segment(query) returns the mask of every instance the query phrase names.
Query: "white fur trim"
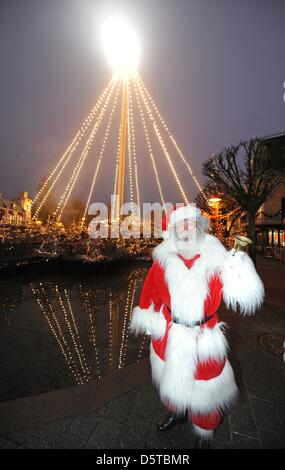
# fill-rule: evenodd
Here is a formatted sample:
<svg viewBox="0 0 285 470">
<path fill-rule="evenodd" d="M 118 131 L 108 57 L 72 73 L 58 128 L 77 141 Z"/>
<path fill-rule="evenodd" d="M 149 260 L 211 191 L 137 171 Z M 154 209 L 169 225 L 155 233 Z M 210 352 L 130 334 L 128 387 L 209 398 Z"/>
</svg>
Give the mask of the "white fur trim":
<svg viewBox="0 0 285 470">
<path fill-rule="evenodd" d="M 162 230 L 162 237 L 164 240 L 168 239 L 170 235 L 168 230 L 164 230 L 163 232 Z"/>
<path fill-rule="evenodd" d="M 152 303 L 148 309 L 143 309 L 138 306 L 133 309 L 132 319 L 130 326 L 130 331 L 136 335 L 141 334 L 150 334 L 153 338 L 158 339 L 163 337 L 165 333 L 166 329 L 166 321 L 164 316 L 162 312 L 162 306 L 159 312 L 154 311 L 154 304 Z"/>
<path fill-rule="evenodd" d="M 155 352 L 153 348 L 152 344 L 150 344 L 150 359 L 152 376 L 152 380 L 154 385 L 158 388 L 159 388 L 159 384 L 161 383 L 161 379 L 163 372 L 165 363 Z"/>
<path fill-rule="evenodd" d="M 198 332 L 197 328 L 188 328 L 178 324 L 173 324 L 169 330 L 169 334 L 168 339 L 165 358 L 165 364 L 162 376 L 159 389 L 161 400 L 165 403 L 169 402 L 173 406 L 180 412 L 185 412 L 190 402 L 190 396 L 194 381 L 194 374 L 196 369 L 197 351 L 196 339 Z"/>
<path fill-rule="evenodd" d="M 228 308 L 231 308 L 236 311 L 239 305 L 242 314 L 247 315 L 253 314 L 262 304 L 264 296 L 264 287 L 262 282 L 256 271 L 253 263 L 249 256 L 244 252 L 235 252 L 235 250 L 231 250 L 227 256 L 223 267 L 221 276 L 223 284 L 223 298 Z"/>
<path fill-rule="evenodd" d="M 207 430 L 200 427 L 194 424 L 192 424 L 194 432 L 194 433 L 202 439 L 207 440 L 212 440 L 213 438 L 213 431 L 211 430 Z"/>
<path fill-rule="evenodd" d="M 193 413 L 200 413 L 205 414 L 218 409 L 222 411 L 230 406 L 237 398 L 238 390 L 235 380 L 233 370 L 227 358 L 226 360 L 224 368 L 220 375 L 210 380 L 195 380 L 190 395 L 189 405 Z"/>
<path fill-rule="evenodd" d="M 206 233 L 205 237 L 200 247 L 200 251 L 194 254 L 200 254 L 200 258 L 196 260 L 191 269 L 188 269 L 184 262 L 178 255 L 178 251 L 174 241 L 172 238 L 165 240 L 153 250 L 153 258 L 158 261 L 165 271 L 165 278 L 169 289 L 171 300 L 171 308 L 173 316 L 182 323 L 190 325 L 197 321 L 202 321 L 204 314 L 204 302 L 208 294 L 208 282 L 213 275 L 219 273 L 224 263 L 227 252 L 218 239 Z"/>
<path fill-rule="evenodd" d="M 183 206 L 178 208 L 171 213 L 169 219 L 170 224 L 174 224 L 182 220 L 189 218 L 195 218 L 200 216 L 201 212 L 198 208 L 193 205 L 186 205 L 188 206 Z"/>
<path fill-rule="evenodd" d="M 220 322 L 212 329 L 205 327 L 202 328 L 196 327 L 194 335 L 197 348 L 195 352 L 195 357 L 194 361 L 195 363 L 199 360 L 201 363 L 209 361 L 210 359 L 223 360 L 226 356 L 228 349 L 228 344 L 223 332 L 225 325 L 224 323 Z M 151 343 L 150 348 L 150 358 L 153 384 L 159 388 L 164 370 L 165 363 L 155 352 Z M 186 334 L 183 340 L 181 332 L 175 325 L 171 325 L 172 333 L 176 335 L 175 328 L 179 336 L 178 341 L 181 343 L 179 347 L 183 347 L 184 351 L 184 339 L 186 342 L 185 348 L 187 348 L 189 338 Z M 172 377 L 170 380 L 175 380 L 177 370 L 179 370 L 184 367 L 184 362 L 183 358 L 181 364 L 177 364 L 175 368 L 172 372 Z M 167 354 L 171 354 L 170 350 Z"/>
<path fill-rule="evenodd" d="M 223 330 L 226 326 L 225 323 L 220 322 L 215 325 L 214 328 L 202 327 L 199 334 L 197 342 L 197 348 L 198 358 L 200 363 L 205 363 L 212 359 L 223 361 L 227 354 L 229 349 L 228 343 Z"/>
<path fill-rule="evenodd" d="M 237 388 L 231 366 L 227 358 L 223 371 L 219 376 L 209 380 L 194 380 L 198 359 L 198 354 L 202 359 L 213 358 L 217 358 L 224 359 L 227 345 L 226 340 L 222 339 L 221 325 L 216 326 L 212 335 L 208 331 L 201 333 L 201 327 L 188 328 L 178 324 L 173 324 L 169 330 L 169 334 L 164 364 L 152 349 L 151 354 L 151 358 L 152 372 L 154 383 L 159 386 L 159 390 L 161 399 L 165 403 L 169 402 L 179 412 L 185 412 L 189 407 L 194 412 L 206 413 L 218 409 L 223 409 L 229 405 L 235 398 L 237 394 Z M 209 345 L 205 344 L 209 339 Z"/>
</svg>

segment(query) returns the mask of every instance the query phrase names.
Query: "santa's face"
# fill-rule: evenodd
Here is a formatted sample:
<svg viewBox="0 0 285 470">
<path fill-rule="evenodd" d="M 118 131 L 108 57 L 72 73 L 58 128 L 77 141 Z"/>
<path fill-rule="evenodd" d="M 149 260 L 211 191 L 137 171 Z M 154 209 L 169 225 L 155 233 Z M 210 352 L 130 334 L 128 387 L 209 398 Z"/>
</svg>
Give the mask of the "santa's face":
<svg viewBox="0 0 285 470">
<path fill-rule="evenodd" d="M 190 241 L 194 241 L 196 238 L 196 219 L 185 219 L 175 223 L 174 228 L 174 235 L 177 240 Z"/>
<path fill-rule="evenodd" d="M 204 231 L 200 231 L 197 227 L 197 223 L 196 218 L 192 218 L 188 219 L 185 219 L 174 224 L 173 230 L 174 240 L 177 248 L 179 252 L 190 255 L 194 254 L 198 251 L 202 241 L 203 241 L 205 235 Z"/>
</svg>

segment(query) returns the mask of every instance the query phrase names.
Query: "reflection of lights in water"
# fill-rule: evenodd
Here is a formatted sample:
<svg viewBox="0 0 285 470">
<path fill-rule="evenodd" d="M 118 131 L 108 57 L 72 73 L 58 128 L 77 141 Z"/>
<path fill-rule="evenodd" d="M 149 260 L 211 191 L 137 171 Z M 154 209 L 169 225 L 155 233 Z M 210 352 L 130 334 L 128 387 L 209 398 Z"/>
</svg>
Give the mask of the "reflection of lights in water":
<svg viewBox="0 0 285 470">
<path fill-rule="evenodd" d="M 124 366 L 126 357 L 128 340 L 129 328 L 130 321 L 133 305 L 136 286 L 136 280 L 130 279 L 127 293 L 127 297 L 125 310 L 123 327 L 122 334 L 121 346 L 120 351 L 118 368 L 120 369 Z M 129 300 L 131 296 L 131 301 Z"/>
<path fill-rule="evenodd" d="M 0 320 L 1 324 L 4 324 L 10 327 L 13 323 L 12 322 L 12 317 L 10 313 L 16 310 L 17 307 L 25 300 L 26 294 L 23 289 L 19 289 L 14 295 L 11 295 L 0 298 Z"/>
<path fill-rule="evenodd" d="M 90 370 L 87 364 L 85 356 L 82 347 L 77 327 L 74 317 L 72 308 L 68 296 L 66 289 L 64 290 L 69 309 L 70 314 L 75 331 L 75 335 L 72 330 L 72 326 L 68 320 L 68 315 L 62 300 L 57 286 L 56 285 L 56 290 L 58 294 L 60 303 L 62 307 L 64 314 L 73 342 L 83 373 L 85 373 L 87 378 L 90 379 Z M 77 345 L 76 338 L 78 342 L 78 344 Z"/>
<path fill-rule="evenodd" d="M 71 351 L 64 335 L 61 328 L 55 312 L 51 303 L 48 295 L 42 286 L 42 283 L 40 283 L 40 288 L 36 289 L 32 288 L 32 292 L 36 298 L 37 303 L 43 314 L 44 319 L 46 320 L 51 331 L 58 344 L 65 359 L 67 365 L 72 375 L 75 379 L 78 384 L 83 384 L 84 382 L 83 378 L 80 374 L 76 365 L 73 358 Z M 53 325 L 52 320 L 54 321 L 55 325 Z"/>
<path fill-rule="evenodd" d="M 77 384 L 83 384 L 100 377 L 113 368 L 122 369 L 130 361 L 139 361 L 143 354 L 146 341 L 146 336 L 138 344 L 137 339 L 130 337 L 129 327 L 136 296 L 140 291 L 147 268 L 137 268 L 132 271 L 127 280 L 127 289 L 114 290 L 110 287 L 106 289 L 94 289 L 80 285 L 72 290 L 47 282 L 32 286 L 32 293 L 54 338 L 59 347 L 69 371 Z M 86 331 L 81 331 L 80 325 L 76 319 L 72 301 L 78 301 L 78 296 L 81 301 L 82 310 L 86 315 L 86 321 L 89 343 L 92 347 L 85 349 L 82 342 L 82 335 L 86 335 Z M 107 332 L 107 347 L 98 348 L 98 333 L 102 339 L 102 332 L 104 337 Z M 109 315 L 97 315 L 107 307 Z M 133 341 L 137 350 L 129 349 Z"/>
<path fill-rule="evenodd" d="M 141 343 L 139 350 L 138 357 L 137 356 L 137 361 L 138 363 L 140 359 L 141 359 L 143 351 L 145 344 L 145 342 L 147 337 L 148 336 L 144 335 L 142 340 Z"/>
<path fill-rule="evenodd" d="M 113 303 L 112 292 L 110 292 L 109 299 L 109 366 L 111 369 L 113 364 L 112 343 L 112 321 Z"/>
<path fill-rule="evenodd" d="M 124 322 L 122 332 L 122 338 L 120 351 L 118 369 L 123 368 L 125 364 L 127 352 L 129 335 L 129 331 L 131 318 L 134 305 L 134 300 L 137 288 L 138 281 L 141 283 L 144 276 L 146 270 L 142 268 L 136 268 L 130 275 L 128 281 L 128 287 L 126 304 L 124 318 Z"/>
<path fill-rule="evenodd" d="M 95 306 L 91 305 L 90 297 L 87 292 L 85 292 L 81 290 L 80 293 L 81 298 L 83 299 L 82 304 L 83 308 L 87 315 L 87 323 L 89 328 L 90 334 L 90 343 L 93 347 L 95 355 L 96 368 L 98 377 L 100 379 L 101 377 L 100 370 L 99 353 L 97 345 L 96 336 L 96 315 Z"/>
</svg>

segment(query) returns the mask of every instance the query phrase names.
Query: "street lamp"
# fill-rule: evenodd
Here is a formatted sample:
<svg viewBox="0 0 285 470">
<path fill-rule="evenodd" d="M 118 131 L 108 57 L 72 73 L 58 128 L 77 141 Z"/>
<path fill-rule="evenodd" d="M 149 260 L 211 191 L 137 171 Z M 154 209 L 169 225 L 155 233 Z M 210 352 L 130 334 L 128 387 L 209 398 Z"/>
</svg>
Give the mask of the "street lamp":
<svg viewBox="0 0 285 470">
<path fill-rule="evenodd" d="M 216 228 L 217 234 L 218 236 L 220 227 L 219 220 L 219 210 L 221 199 L 222 198 L 218 197 L 215 196 L 210 198 L 209 197 L 208 202 L 209 204 L 213 210 L 213 214 L 212 218 L 214 219 L 214 223 Z"/>
<path fill-rule="evenodd" d="M 131 26 L 127 22 L 120 18 L 115 17 L 110 19 L 104 23 L 101 32 L 101 36 L 104 50 L 107 57 L 108 61 L 117 77 L 122 79 L 130 78 L 136 75 L 140 58 L 141 50 L 138 38 Z"/>
<path fill-rule="evenodd" d="M 221 198 L 217 197 L 211 197 L 213 198 L 209 198 L 208 201 L 211 207 L 212 206 L 219 206 L 219 204 L 221 200 Z"/>
</svg>

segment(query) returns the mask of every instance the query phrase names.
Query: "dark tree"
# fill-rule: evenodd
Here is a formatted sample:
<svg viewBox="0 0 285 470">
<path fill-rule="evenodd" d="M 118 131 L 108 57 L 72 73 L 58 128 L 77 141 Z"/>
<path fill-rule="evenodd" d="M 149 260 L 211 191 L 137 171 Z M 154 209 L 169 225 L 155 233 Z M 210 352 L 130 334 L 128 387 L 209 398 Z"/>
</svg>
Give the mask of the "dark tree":
<svg viewBox="0 0 285 470">
<path fill-rule="evenodd" d="M 74 198 L 70 200 L 67 204 L 65 209 L 63 213 L 62 219 L 64 224 L 68 225 L 74 222 L 77 223 L 81 220 L 84 214 L 85 207 L 80 198 L 74 197 Z"/>
<path fill-rule="evenodd" d="M 237 208 L 242 212 L 246 213 L 248 221 L 248 237 L 252 239 L 253 243 L 249 248 L 249 253 L 255 263 L 255 219 L 258 211 L 262 204 L 271 198 L 280 185 L 285 182 L 285 153 L 283 147 L 276 146 L 274 151 L 268 139 L 256 138 L 223 149 L 219 154 L 213 156 L 203 164 L 203 172 L 213 184 L 214 183 L 221 193 L 225 194 L 235 203 Z"/>
<path fill-rule="evenodd" d="M 49 192 L 49 194 L 39 212 L 38 216 L 44 223 L 45 224 L 50 216 L 51 218 L 56 208 L 56 199 L 54 194 L 52 190 L 50 190 L 51 188 L 51 182 L 46 183 L 48 177 L 49 176 L 45 175 L 41 177 L 37 187 L 37 193 L 42 189 L 45 184 L 45 187 L 41 196 L 37 202 L 33 207 L 33 211 L 32 209 L 33 214 L 35 214 L 35 212 L 39 206 L 45 195 Z"/>
</svg>

